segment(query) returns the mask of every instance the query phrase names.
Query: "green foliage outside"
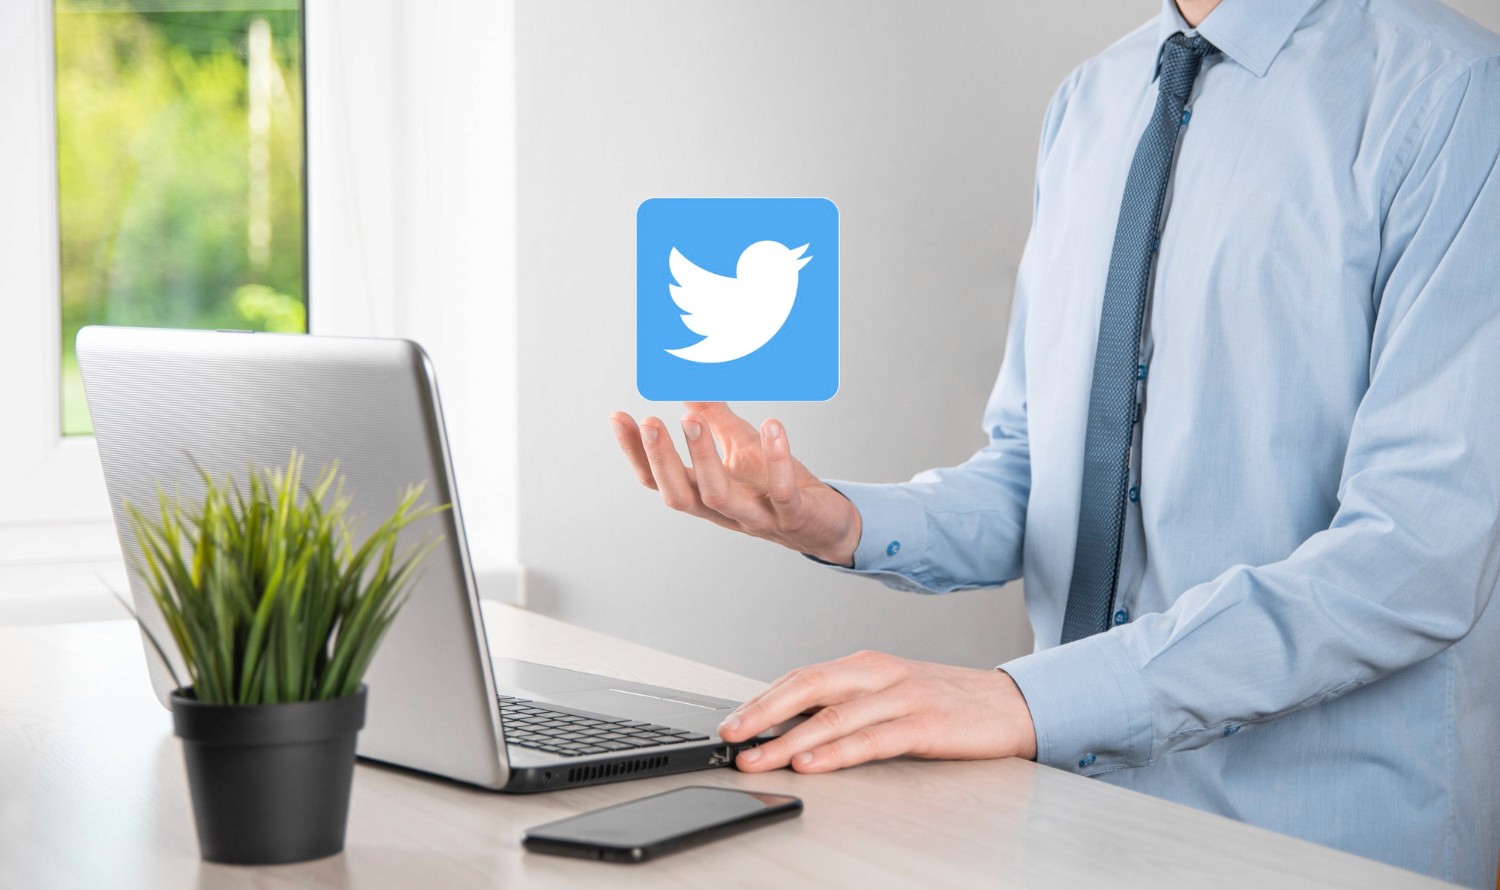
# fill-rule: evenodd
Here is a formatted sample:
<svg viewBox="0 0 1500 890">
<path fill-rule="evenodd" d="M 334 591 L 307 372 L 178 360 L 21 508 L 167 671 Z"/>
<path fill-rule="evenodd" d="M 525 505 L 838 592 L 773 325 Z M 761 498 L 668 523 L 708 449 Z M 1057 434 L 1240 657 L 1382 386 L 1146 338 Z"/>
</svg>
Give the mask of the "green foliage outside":
<svg viewBox="0 0 1500 890">
<path fill-rule="evenodd" d="M 201 503 L 185 504 L 161 491 L 156 511 L 147 513 L 126 502 L 141 551 L 140 563 L 132 568 L 143 578 L 189 670 L 186 684 L 197 700 L 214 704 L 254 705 L 339 698 L 355 693 L 378 646 L 414 582 L 418 568 L 436 540 L 398 553 L 398 540 L 406 527 L 447 507 L 420 507 L 421 486 L 409 487 L 394 512 L 359 545 L 352 543 L 347 516 L 349 504 L 335 466 L 324 471 L 309 490 L 301 486 L 302 459 L 294 453 L 285 469 L 250 471 L 247 486 L 203 474 L 206 490 Z"/>
<path fill-rule="evenodd" d="M 296 331 L 306 330 L 304 281 L 303 118 L 299 3 L 294 0 L 258 0 L 227 11 L 140 12 L 128 0 L 55 0 L 56 88 L 61 269 L 64 434 L 91 433 L 72 348 L 77 329 L 88 324 Z M 250 246 L 252 176 L 248 36 L 254 20 L 263 18 L 270 30 L 269 128 L 263 138 L 269 245 L 255 257 Z M 161 8 L 161 3 L 141 3 L 145 10 Z"/>
</svg>

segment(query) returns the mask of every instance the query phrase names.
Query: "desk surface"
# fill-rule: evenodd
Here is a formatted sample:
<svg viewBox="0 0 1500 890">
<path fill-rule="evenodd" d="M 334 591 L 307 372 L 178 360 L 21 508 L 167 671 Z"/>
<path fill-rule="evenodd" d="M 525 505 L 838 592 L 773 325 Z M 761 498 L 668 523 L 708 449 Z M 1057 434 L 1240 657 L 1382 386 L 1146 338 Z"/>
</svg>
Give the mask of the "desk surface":
<svg viewBox="0 0 1500 890">
<path fill-rule="evenodd" d="M 150 693 L 138 636 L 128 621 L 0 629 L 0 887 L 552 887 L 855 886 L 1082 887 L 1163 886 L 1392 887 L 1441 886 L 1420 876 L 1027 762 L 888 762 L 817 777 L 783 771 L 750 777 L 725 769 L 524 796 L 500 795 L 363 763 L 357 769 L 346 850 L 341 856 L 294 866 L 242 868 L 202 863 L 198 857 L 181 756 L 168 716 Z M 795 794 L 807 803 L 804 817 L 641 865 L 625 866 L 526 854 L 518 843 L 524 827 L 686 784 L 706 784 Z M 761 687 L 755 681 L 506 606 L 485 604 L 494 652 L 731 698 L 744 698 Z"/>
</svg>

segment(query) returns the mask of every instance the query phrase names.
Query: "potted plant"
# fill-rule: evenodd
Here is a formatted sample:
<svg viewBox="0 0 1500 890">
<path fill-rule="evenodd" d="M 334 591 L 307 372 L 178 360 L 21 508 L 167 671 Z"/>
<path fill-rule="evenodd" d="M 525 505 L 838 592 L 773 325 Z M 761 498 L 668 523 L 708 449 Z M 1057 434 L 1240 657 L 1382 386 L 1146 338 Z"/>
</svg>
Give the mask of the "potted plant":
<svg viewBox="0 0 1500 890">
<path fill-rule="evenodd" d="M 302 458 L 294 452 L 284 469 L 249 471 L 247 485 L 201 472 L 206 491 L 189 505 L 158 489 L 158 510 L 148 513 L 125 503 L 139 546 L 138 573 L 163 616 L 188 672 L 187 684 L 173 672 L 178 688 L 170 700 L 175 732 L 182 740 L 201 854 L 208 861 L 244 864 L 288 863 L 334 855 L 343 849 L 358 732 L 363 726 L 367 693 L 361 679 L 412 585 L 419 565 L 436 540 L 398 552 L 398 536 L 411 524 L 444 508 L 420 506 L 421 486 L 406 490 L 393 513 L 357 546 L 351 538 L 347 499 L 335 466 L 324 471 L 310 490 L 302 488 Z M 147 636 L 170 669 L 161 641 Z"/>
</svg>

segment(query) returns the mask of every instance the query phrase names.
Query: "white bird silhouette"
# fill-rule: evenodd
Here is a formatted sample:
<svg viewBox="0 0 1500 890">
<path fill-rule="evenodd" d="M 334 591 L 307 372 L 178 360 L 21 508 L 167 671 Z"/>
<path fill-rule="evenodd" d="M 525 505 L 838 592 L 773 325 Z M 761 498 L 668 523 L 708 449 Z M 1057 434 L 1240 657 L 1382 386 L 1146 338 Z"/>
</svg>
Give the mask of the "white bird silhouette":
<svg viewBox="0 0 1500 890">
<path fill-rule="evenodd" d="M 682 324 L 705 339 L 686 347 L 665 350 L 674 356 L 698 363 L 723 363 L 743 357 L 762 347 L 782 328 L 790 313 L 796 297 L 800 269 L 813 258 L 801 255 L 810 245 L 790 249 L 780 243 L 767 240 L 750 244 L 741 254 L 736 264 L 736 276 L 732 278 L 709 272 L 692 263 L 673 246 L 669 256 L 669 266 L 676 283 L 668 286 L 672 299 L 683 312 Z"/>
</svg>

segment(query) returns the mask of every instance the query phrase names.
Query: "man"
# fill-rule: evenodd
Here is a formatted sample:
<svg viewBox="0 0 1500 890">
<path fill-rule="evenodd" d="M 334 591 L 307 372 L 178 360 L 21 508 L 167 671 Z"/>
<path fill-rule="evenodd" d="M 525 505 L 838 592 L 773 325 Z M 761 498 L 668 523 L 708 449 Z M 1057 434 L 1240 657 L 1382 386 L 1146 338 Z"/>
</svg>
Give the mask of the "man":
<svg viewBox="0 0 1500 890">
<path fill-rule="evenodd" d="M 806 709 L 817 714 L 781 739 L 740 755 L 740 769 L 819 772 L 904 754 L 943 758 L 1021 756 L 1475 887 L 1494 881 L 1500 835 L 1500 607 L 1488 607 L 1500 565 L 1500 38 L 1428 0 L 1167 0 L 1159 17 L 1075 70 L 1055 95 L 1043 125 L 1032 230 L 1019 271 L 1006 354 L 983 422 L 990 443 L 965 463 L 894 485 L 824 484 L 795 460 L 778 421 L 754 428 L 721 404 L 691 404 L 682 424 L 692 467 L 683 465 L 661 421 L 614 415 L 615 433 L 641 480 L 673 507 L 905 589 L 940 592 L 1023 579 L 1038 651 L 986 672 L 865 653 L 788 674 L 724 722 L 723 737 L 739 741 Z"/>
</svg>

